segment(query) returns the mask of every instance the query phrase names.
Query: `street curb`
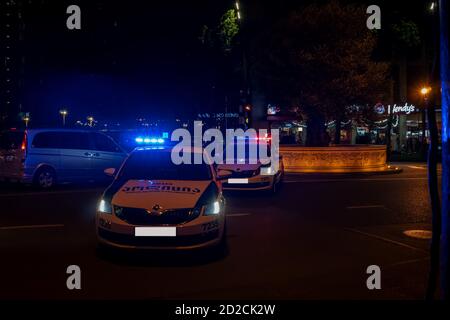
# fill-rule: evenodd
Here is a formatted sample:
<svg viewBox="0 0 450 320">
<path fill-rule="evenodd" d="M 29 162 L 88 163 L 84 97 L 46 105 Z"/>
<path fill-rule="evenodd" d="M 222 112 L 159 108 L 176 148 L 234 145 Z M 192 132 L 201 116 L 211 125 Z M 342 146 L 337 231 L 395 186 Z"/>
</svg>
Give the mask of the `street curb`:
<svg viewBox="0 0 450 320">
<path fill-rule="evenodd" d="M 327 172 L 301 172 L 303 173 L 285 171 L 286 176 L 287 175 L 304 176 L 312 177 L 310 176 L 314 176 L 327 177 L 325 176 L 334 177 L 347 177 L 352 176 L 356 177 L 361 176 L 371 176 L 384 175 L 399 174 L 404 171 L 403 170 L 403 169 L 399 167 L 395 167 L 384 171 L 366 172 L 341 172 L 337 173 Z"/>
</svg>

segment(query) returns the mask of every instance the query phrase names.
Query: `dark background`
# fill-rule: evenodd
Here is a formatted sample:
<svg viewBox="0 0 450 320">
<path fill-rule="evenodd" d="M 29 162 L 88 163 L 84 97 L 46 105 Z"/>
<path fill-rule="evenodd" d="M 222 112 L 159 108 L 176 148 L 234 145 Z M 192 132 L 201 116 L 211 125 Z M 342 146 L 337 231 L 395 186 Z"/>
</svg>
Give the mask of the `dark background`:
<svg viewBox="0 0 450 320">
<path fill-rule="evenodd" d="M 238 70 L 232 69 L 224 72 L 224 63 L 202 45 L 199 38 L 203 25 L 216 26 L 221 16 L 226 10 L 234 7 L 234 1 L 209 1 L 205 0 L 185 1 L 107 1 L 5 0 L 13 5 L 12 12 L 20 12 L 20 20 L 12 21 L 13 53 L 17 68 L 13 72 L 13 79 L 19 85 L 12 90 L 12 107 L 24 112 L 31 112 L 33 124 L 54 125 L 60 122 L 59 109 L 68 108 L 71 121 L 84 120 L 88 114 L 102 121 L 131 121 L 139 117 L 159 119 L 191 118 L 200 112 L 224 111 L 224 97 L 227 93 L 231 98 L 231 110 L 237 106 L 240 87 Z M 311 2 L 295 0 L 271 1 L 248 0 L 239 2 L 248 39 L 269 29 L 272 23 L 284 17 L 289 11 Z M 399 1 L 376 1 L 365 4 L 378 4 L 382 9 L 382 27 L 404 17 L 413 18 L 420 26 L 424 25 L 424 12 L 430 1 L 403 2 Z M 66 7 L 75 3 L 81 7 L 81 30 L 67 30 L 66 25 Z M 381 58 L 390 56 L 389 31 L 384 28 L 377 53 Z"/>
</svg>

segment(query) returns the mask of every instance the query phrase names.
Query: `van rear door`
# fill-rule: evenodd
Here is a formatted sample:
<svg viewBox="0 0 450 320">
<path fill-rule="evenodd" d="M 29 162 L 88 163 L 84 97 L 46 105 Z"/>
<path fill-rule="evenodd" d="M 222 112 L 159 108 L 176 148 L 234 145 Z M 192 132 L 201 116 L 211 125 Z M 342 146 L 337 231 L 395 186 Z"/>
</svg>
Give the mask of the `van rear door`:
<svg viewBox="0 0 450 320">
<path fill-rule="evenodd" d="M 23 173 L 23 162 L 25 155 L 26 151 L 26 147 L 25 138 L 26 135 L 24 131 L 17 131 L 5 131 L 0 133 L 0 177 L 4 178 L 13 179 L 20 179 Z"/>
</svg>

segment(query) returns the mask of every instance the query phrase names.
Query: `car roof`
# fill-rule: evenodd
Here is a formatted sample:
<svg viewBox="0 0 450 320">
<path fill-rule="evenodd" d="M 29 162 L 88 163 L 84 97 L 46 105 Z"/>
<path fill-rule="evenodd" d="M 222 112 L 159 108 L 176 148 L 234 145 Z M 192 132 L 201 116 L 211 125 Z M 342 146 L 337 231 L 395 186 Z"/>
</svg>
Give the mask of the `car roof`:
<svg viewBox="0 0 450 320">
<path fill-rule="evenodd" d="M 131 156 L 137 154 L 141 154 L 147 152 L 168 152 L 166 153 L 172 152 L 173 148 L 173 146 L 139 146 L 141 147 L 136 147 L 129 155 Z M 207 153 L 206 154 L 204 149 L 196 147 L 192 147 L 190 148 L 192 153 L 199 153 L 206 157 L 210 158 L 208 154 Z M 211 162 L 212 164 L 212 159 Z"/>
<path fill-rule="evenodd" d="M 165 145 L 167 146 L 140 146 L 135 148 L 132 152 L 132 153 L 136 153 L 150 151 L 169 152 L 171 152 L 173 148 L 173 146 L 169 146 Z M 190 148 L 192 153 L 204 153 L 204 150 L 201 148 L 196 147 L 192 147 Z"/>
</svg>

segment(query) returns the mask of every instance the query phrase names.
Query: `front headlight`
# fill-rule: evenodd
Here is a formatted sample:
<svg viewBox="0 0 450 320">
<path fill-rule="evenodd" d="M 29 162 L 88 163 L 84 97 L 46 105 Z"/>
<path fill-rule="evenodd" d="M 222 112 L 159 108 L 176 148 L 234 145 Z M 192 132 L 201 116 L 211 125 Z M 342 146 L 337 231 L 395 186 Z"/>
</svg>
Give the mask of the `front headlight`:
<svg viewBox="0 0 450 320">
<path fill-rule="evenodd" d="M 205 206 L 205 209 L 204 214 L 207 215 L 217 215 L 221 212 L 221 208 L 220 203 L 219 201 L 215 201 Z"/>
<path fill-rule="evenodd" d="M 275 174 L 275 170 L 273 170 L 271 166 L 267 167 L 261 167 L 260 169 L 261 175 L 273 175 Z"/>
<path fill-rule="evenodd" d="M 101 199 L 98 205 L 97 211 L 103 213 L 105 213 L 112 214 L 112 210 L 110 202 L 107 201 L 103 199 Z"/>
</svg>

